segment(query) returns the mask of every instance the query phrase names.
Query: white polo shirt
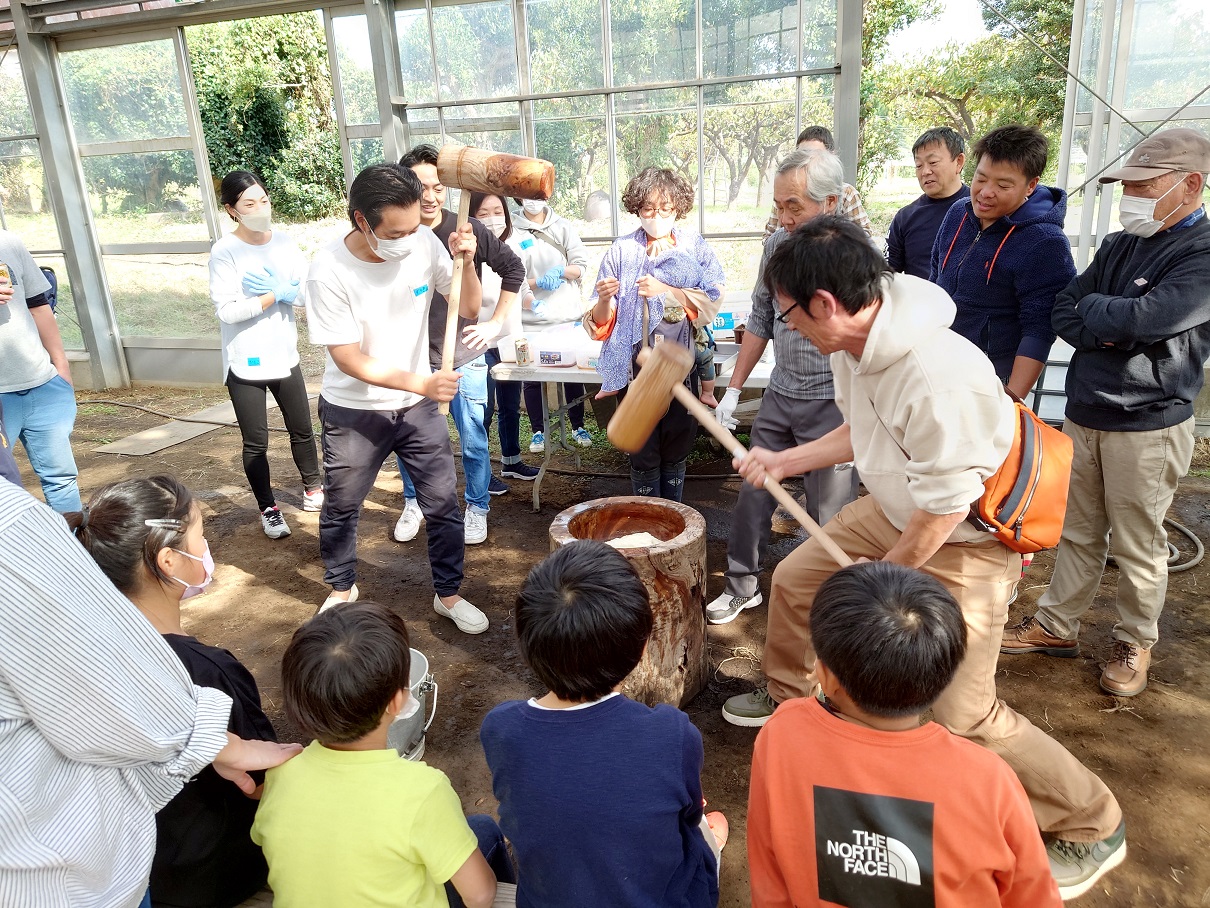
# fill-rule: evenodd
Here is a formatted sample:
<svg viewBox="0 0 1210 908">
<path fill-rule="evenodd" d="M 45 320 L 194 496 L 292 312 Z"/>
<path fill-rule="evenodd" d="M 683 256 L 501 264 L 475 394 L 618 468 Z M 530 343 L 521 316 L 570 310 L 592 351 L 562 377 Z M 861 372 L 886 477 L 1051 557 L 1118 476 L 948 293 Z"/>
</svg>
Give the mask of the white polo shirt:
<svg viewBox="0 0 1210 908">
<path fill-rule="evenodd" d="M 419 226 L 413 251 L 403 261 L 374 263 L 361 261 L 346 248 L 343 236 L 322 248 L 314 258 L 307 277 L 306 305 L 311 343 L 321 345 L 358 344 L 362 352 L 405 371 L 428 376 L 432 371 L 429 364 L 428 309 L 436 292 L 448 296 L 452 280 L 452 259 L 431 229 Z M 328 353 L 321 394 L 329 403 L 354 409 L 395 410 L 411 407 L 423 400 L 422 395 L 369 384 L 342 373 Z"/>
</svg>

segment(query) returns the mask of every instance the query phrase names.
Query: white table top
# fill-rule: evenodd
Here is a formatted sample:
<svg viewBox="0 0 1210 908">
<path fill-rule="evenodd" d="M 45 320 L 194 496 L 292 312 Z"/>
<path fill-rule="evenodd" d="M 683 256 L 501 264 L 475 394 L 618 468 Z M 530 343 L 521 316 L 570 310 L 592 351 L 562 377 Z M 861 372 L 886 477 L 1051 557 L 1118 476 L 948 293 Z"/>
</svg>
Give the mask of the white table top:
<svg viewBox="0 0 1210 908">
<path fill-rule="evenodd" d="M 520 366 L 515 363 L 502 362 L 492 368 L 492 375 L 496 380 L 511 381 L 524 381 L 567 384 L 601 384 L 601 377 L 595 370 L 585 369 L 576 366 L 558 367 L 534 365 Z M 768 386 L 773 365 L 770 347 L 769 361 L 759 360 L 745 383 L 745 388 L 764 388 Z M 734 367 L 739 355 L 735 354 L 718 363 L 718 387 L 725 389 L 726 377 Z"/>
</svg>

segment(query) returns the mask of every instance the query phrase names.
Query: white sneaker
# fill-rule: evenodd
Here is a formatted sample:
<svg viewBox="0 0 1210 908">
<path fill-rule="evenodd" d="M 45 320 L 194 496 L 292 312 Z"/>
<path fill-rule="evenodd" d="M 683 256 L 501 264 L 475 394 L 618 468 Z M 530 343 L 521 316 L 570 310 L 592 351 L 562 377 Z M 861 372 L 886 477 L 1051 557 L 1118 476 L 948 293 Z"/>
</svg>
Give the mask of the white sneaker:
<svg viewBox="0 0 1210 908">
<path fill-rule="evenodd" d="M 398 542 L 407 542 L 413 540 L 417 535 L 424 518 L 417 501 L 413 499 L 405 499 L 405 507 L 393 530 L 393 538 Z"/>
<path fill-rule="evenodd" d="M 322 508 L 324 501 L 324 489 L 321 487 L 313 491 L 308 491 L 304 490 L 302 511 L 306 512 L 319 512 Z"/>
<path fill-rule="evenodd" d="M 468 508 L 464 516 L 464 541 L 466 545 L 473 545 L 482 543 L 486 541 L 488 533 L 487 515 L 477 513 Z"/>
<path fill-rule="evenodd" d="M 261 514 L 261 525 L 266 536 L 272 539 L 279 539 L 290 535 L 291 531 L 278 508 L 274 506 L 265 509 Z"/>
<path fill-rule="evenodd" d="M 433 604 L 434 609 L 439 615 L 452 619 L 460 631 L 469 634 L 480 634 L 488 629 L 489 623 L 487 618 L 482 611 L 466 600 L 460 597 L 452 608 L 447 608 L 442 602 L 440 596 L 434 595 Z"/>
<path fill-rule="evenodd" d="M 751 597 L 732 596 L 725 591 L 706 605 L 706 616 L 709 623 L 713 625 L 720 625 L 729 623 L 744 610 L 758 606 L 763 602 L 763 596 L 759 591 Z"/>
<path fill-rule="evenodd" d="M 543 453 L 545 449 L 544 438 L 544 432 L 534 432 L 529 447 L 529 451 L 532 453 Z"/>
<path fill-rule="evenodd" d="M 350 602 L 356 602 L 359 596 L 359 591 L 355 583 L 348 592 L 349 594 L 347 599 L 341 598 L 335 590 L 325 600 L 318 611 L 323 612 L 331 608 Z"/>
</svg>

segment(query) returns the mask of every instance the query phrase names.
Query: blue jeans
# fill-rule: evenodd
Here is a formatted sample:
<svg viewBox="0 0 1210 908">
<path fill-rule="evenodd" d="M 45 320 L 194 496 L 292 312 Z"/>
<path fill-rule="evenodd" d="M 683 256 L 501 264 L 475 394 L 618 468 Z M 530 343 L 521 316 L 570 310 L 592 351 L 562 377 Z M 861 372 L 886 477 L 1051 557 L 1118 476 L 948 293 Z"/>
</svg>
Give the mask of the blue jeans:
<svg viewBox="0 0 1210 908">
<path fill-rule="evenodd" d="M 465 481 L 465 500 L 469 509 L 481 515 L 489 512 L 491 468 L 488 446 L 488 437 L 484 418 L 487 399 L 487 383 L 488 369 L 484 355 L 457 369 L 461 377 L 457 393 L 449 404 L 459 436 Z M 404 499 L 416 499 L 415 487 L 402 461 L 397 458 L 404 489 Z"/>
<path fill-rule="evenodd" d="M 32 466 L 40 481 L 47 504 L 59 513 L 78 512 L 82 507 L 77 481 L 78 472 L 71 448 L 70 439 L 76 415 L 76 402 L 73 388 L 57 373 L 52 379 L 30 390 L 0 393 L 0 406 L 3 410 L 5 429 L 11 441 L 21 440 Z"/>
<path fill-rule="evenodd" d="M 466 817 L 468 824 L 477 837 L 479 850 L 484 855 L 498 882 L 515 884 L 517 880 L 514 866 L 508 853 L 503 834 L 498 825 L 490 816 L 475 814 Z M 450 908 L 464 908 L 464 903 L 451 883 L 447 882 L 445 886 Z"/>
</svg>

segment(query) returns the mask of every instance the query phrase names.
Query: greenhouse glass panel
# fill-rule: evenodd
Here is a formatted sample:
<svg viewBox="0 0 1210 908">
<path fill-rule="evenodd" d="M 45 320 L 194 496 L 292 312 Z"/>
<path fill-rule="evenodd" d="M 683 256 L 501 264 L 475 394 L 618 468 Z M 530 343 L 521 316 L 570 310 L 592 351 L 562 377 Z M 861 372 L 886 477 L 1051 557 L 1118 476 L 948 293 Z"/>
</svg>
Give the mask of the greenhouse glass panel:
<svg viewBox="0 0 1210 908">
<path fill-rule="evenodd" d="M 1210 86 L 1210 4 L 1202 0 L 1136 0 L 1126 80 L 1125 107 L 1132 108 L 1179 107 Z M 1210 104 L 1210 97 L 1203 95 L 1199 103 Z"/>
<path fill-rule="evenodd" d="M 67 104 L 77 141 L 84 144 L 164 138 L 189 137 L 189 132 L 173 40 L 165 39 L 141 43 L 64 52 L 60 57 Z"/>
<path fill-rule="evenodd" d="M 436 54 L 442 101 L 482 98 L 517 94 L 518 88 L 515 36 L 511 6 L 507 0 L 490 1 L 438 7 L 433 10 L 433 24 L 436 37 Z"/>
<path fill-rule="evenodd" d="M 836 34 L 837 30 L 837 0 L 801 0 L 803 7 L 803 49 L 802 69 L 813 69 L 833 66 L 837 60 Z"/>
<path fill-rule="evenodd" d="M 703 72 L 704 77 L 724 77 L 737 75 L 775 73 L 797 69 L 798 46 L 798 4 L 792 0 L 702 0 L 703 33 L 702 38 Z"/>
<path fill-rule="evenodd" d="M 55 221 L 46 192 L 45 178 L 37 141 L 32 140 L 0 142 L 0 211 L 3 227 L 19 235 L 28 249 L 59 249 L 60 243 Z"/>
<path fill-rule="evenodd" d="M 60 254 L 49 255 L 39 254 L 34 256 L 35 262 L 40 268 L 50 268 L 54 271 L 57 287 L 55 315 L 65 349 L 70 350 L 82 350 L 86 349 L 75 306 L 75 299 L 70 283 L 68 271 L 64 257 Z"/>
<path fill-rule="evenodd" d="M 0 61 L 0 136 L 30 135 L 34 132 L 32 117 L 24 84 L 18 54 L 8 50 Z"/>
<path fill-rule="evenodd" d="M 696 188 L 698 166 L 696 90 L 687 88 L 619 94 L 615 100 L 619 197 L 627 182 L 646 167 L 653 166 L 671 169 L 684 176 Z M 630 232 L 638 226 L 638 217 L 621 209 L 619 227 L 621 233 Z M 691 223 L 696 226 L 696 218 L 692 217 Z"/>
<path fill-rule="evenodd" d="M 190 150 L 159 153 L 87 156 L 81 160 L 99 241 L 103 244 L 163 243 L 189 241 L 210 241 L 209 232 L 203 218 L 197 171 L 193 154 Z"/>
<path fill-rule="evenodd" d="M 208 254 L 142 254 L 103 257 L 113 304 L 123 336 L 180 337 L 219 338 L 219 325 L 209 298 Z"/>
<path fill-rule="evenodd" d="M 500 152 L 523 154 L 523 144 L 520 129 L 520 107 L 518 103 L 450 106 L 443 111 L 446 140 L 452 142 Z"/>
<path fill-rule="evenodd" d="M 432 47 L 429 27 L 424 8 L 411 10 L 397 10 L 395 14 L 395 25 L 404 96 L 409 103 L 423 103 L 436 101 L 436 79 L 433 70 Z"/>
<path fill-rule="evenodd" d="M 335 40 L 345 120 L 345 125 L 379 123 L 379 115 L 366 16 L 361 15 L 334 18 L 332 23 Z"/>
<path fill-rule="evenodd" d="M 613 55 L 612 68 L 614 84 L 621 86 L 685 81 L 696 78 L 696 54 L 695 5 L 693 0 L 671 0 L 665 3 L 652 4 L 638 0 L 617 0 L 611 3 L 612 47 Z"/>
<path fill-rule="evenodd" d="M 384 163 L 384 157 L 383 142 L 381 138 L 369 138 L 365 139 L 353 139 L 349 142 L 354 175 L 371 164 Z"/>
<path fill-rule="evenodd" d="M 612 234 L 611 214 L 616 198 L 610 186 L 608 145 L 605 116 L 605 100 L 599 96 L 533 102 L 536 155 L 552 162 L 556 170 L 555 193 L 551 201 L 552 208 L 575 225 L 581 236 L 607 236 Z"/>
<path fill-rule="evenodd" d="M 534 92 L 549 92 L 604 87 L 604 76 L 601 7 L 599 0 L 526 0 L 531 85 Z"/>
<path fill-rule="evenodd" d="M 783 79 L 706 87 L 703 131 L 705 151 L 703 197 L 706 230 L 726 232 L 762 231 L 768 218 L 772 203 L 772 177 L 776 161 L 794 146 L 794 79 Z"/>
</svg>

